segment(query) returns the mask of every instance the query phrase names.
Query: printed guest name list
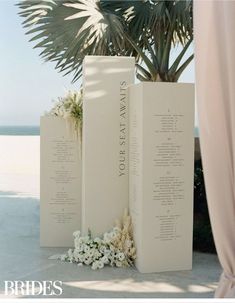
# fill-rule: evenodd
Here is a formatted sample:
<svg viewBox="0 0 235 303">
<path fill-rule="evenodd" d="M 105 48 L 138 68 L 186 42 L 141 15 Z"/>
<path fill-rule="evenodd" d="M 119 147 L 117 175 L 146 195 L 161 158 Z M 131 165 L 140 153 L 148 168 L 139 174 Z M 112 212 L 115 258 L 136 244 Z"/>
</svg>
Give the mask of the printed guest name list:
<svg viewBox="0 0 235 303">
<path fill-rule="evenodd" d="M 137 248 L 137 268 L 142 272 L 154 272 L 189 269 L 192 265 L 192 230 L 193 224 L 192 220 L 193 208 L 193 152 L 194 96 L 194 89 L 192 84 L 143 83 L 130 87 L 130 108 L 129 112 L 130 118 L 130 150 L 129 154 L 130 172 L 130 209 L 134 226 L 134 235 Z"/>
<path fill-rule="evenodd" d="M 81 165 L 80 140 L 76 137 L 75 130 L 69 127 L 68 122 L 61 118 L 53 117 L 41 117 L 41 184 L 40 219 L 40 238 L 41 246 L 52 246 L 67 247 L 73 245 L 73 239 L 72 235 L 74 231 L 81 228 Z"/>
</svg>

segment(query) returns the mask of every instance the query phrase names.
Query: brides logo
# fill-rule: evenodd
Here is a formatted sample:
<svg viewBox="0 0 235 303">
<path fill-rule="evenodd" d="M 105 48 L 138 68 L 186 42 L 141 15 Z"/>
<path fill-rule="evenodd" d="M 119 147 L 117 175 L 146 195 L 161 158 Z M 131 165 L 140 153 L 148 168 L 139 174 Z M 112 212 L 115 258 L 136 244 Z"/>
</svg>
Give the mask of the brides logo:
<svg viewBox="0 0 235 303">
<path fill-rule="evenodd" d="M 14 295 L 19 296 L 17 295 L 28 296 L 36 296 L 40 295 L 45 296 L 58 296 L 62 295 L 63 291 L 62 286 L 62 281 L 23 281 L 17 280 L 19 281 L 5 281 L 5 295 L 8 296 Z"/>
<path fill-rule="evenodd" d="M 119 142 L 120 147 L 119 154 L 119 177 L 124 176 L 125 176 L 126 172 L 126 139 L 127 133 L 126 135 L 126 130 L 127 116 L 126 118 L 127 112 L 127 94 L 126 85 L 127 85 L 126 81 L 122 81 L 121 83 L 120 81 L 120 123 Z"/>
</svg>

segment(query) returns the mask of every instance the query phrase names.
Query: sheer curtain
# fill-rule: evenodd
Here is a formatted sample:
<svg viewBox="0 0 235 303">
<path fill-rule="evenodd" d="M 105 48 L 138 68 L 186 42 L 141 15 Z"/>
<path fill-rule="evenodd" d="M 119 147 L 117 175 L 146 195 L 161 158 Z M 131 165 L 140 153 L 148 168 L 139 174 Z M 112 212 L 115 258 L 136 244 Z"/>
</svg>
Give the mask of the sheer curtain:
<svg viewBox="0 0 235 303">
<path fill-rule="evenodd" d="M 215 297 L 235 298 L 235 1 L 211 1 L 194 1 L 194 8 L 195 55 L 196 73 L 196 92 L 199 115 L 200 140 L 209 211 L 217 251 L 223 271 Z"/>
</svg>

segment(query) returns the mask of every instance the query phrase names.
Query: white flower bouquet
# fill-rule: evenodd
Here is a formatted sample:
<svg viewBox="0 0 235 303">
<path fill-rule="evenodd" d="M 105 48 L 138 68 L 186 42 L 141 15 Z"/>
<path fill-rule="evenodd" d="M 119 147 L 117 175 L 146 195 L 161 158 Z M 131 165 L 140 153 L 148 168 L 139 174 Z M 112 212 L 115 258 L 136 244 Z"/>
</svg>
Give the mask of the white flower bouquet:
<svg viewBox="0 0 235 303">
<path fill-rule="evenodd" d="M 57 103 L 56 101 L 53 107 L 47 114 L 48 115 L 60 117 L 65 119 L 69 119 L 72 120 L 76 131 L 81 135 L 82 123 L 82 116 L 83 112 L 82 107 L 82 90 L 78 91 L 68 91 L 68 93 L 63 97 L 59 97 Z"/>
<path fill-rule="evenodd" d="M 59 258 L 63 261 L 68 261 L 72 263 L 76 263 L 79 265 L 89 265 L 94 270 L 103 268 L 106 264 L 107 265 L 118 267 L 127 267 L 132 266 L 136 257 L 136 250 L 134 244 L 132 233 L 132 228 L 131 219 L 126 210 L 125 212 L 122 221 L 118 221 L 116 226 L 109 232 L 104 233 L 104 234 L 101 238 L 97 237 L 93 239 L 90 232 L 85 236 L 81 236 L 80 231 L 74 232 L 74 249 L 68 249 L 70 250 Z"/>
</svg>

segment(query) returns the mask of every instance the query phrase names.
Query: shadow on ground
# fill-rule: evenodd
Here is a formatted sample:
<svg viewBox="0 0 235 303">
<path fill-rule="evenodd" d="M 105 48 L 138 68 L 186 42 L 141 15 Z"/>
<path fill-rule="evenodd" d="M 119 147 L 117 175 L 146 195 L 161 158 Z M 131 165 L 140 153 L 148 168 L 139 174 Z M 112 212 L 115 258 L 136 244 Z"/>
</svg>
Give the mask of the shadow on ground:
<svg viewBox="0 0 235 303">
<path fill-rule="evenodd" d="M 63 294 L 59 297 L 70 298 L 209 298 L 213 296 L 221 270 L 218 260 L 216 255 L 205 254 L 201 253 L 194 253 L 193 266 L 193 271 L 184 271 L 149 274 L 140 274 L 135 268 L 121 269 L 111 268 L 107 267 L 98 271 L 94 271 L 85 266 L 79 267 L 75 264 L 65 263 L 55 260 L 50 260 L 49 257 L 54 254 L 63 253 L 66 249 L 56 248 L 39 248 L 39 200 L 31 197 L 19 197 L 18 193 L 10 192 L 0 192 L 0 241 L 1 245 L 0 256 L 0 297 L 5 297 L 4 292 L 4 280 L 37 280 L 42 281 L 47 280 L 52 281 L 59 280 L 63 282 Z"/>
</svg>

